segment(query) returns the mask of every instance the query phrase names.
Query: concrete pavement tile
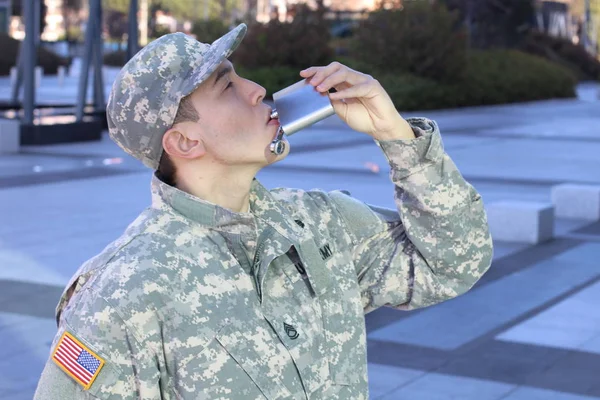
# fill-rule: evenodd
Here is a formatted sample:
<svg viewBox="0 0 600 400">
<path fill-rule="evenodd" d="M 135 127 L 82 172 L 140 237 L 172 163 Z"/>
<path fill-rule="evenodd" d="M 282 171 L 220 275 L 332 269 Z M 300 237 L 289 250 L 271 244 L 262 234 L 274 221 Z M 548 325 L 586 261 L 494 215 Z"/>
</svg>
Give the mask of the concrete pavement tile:
<svg viewBox="0 0 600 400">
<path fill-rule="evenodd" d="M 32 400 L 34 395 L 37 384 L 33 386 L 25 385 L 20 385 L 17 390 L 5 391 L 2 393 L 2 400 Z"/>
<path fill-rule="evenodd" d="M 530 375 L 524 383 L 529 386 L 542 387 L 550 389 L 557 390 L 585 395 L 600 396 L 600 388 L 598 385 L 600 378 L 600 357 L 596 354 L 577 351 L 570 351 L 566 356 L 559 359 L 550 366 L 550 367 Z"/>
<path fill-rule="evenodd" d="M 573 349 L 580 349 L 585 343 L 589 342 L 600 333 L 600 315 L 596 306 L 600 303 L 600 281 L 585 288 L 550 308 L 497 336 L 498 339 L 510 341 Z"/>
<path fill-rule="evenodd" d="M 402 319 L 407 318 L 422 311 L 421 309 L 409 311 L 399 311 L 395 309 L 387 307 L 382 307 L 364 316 L 366 319 L 367 332 L 369 333 Z M 492 272 L 503 272 L 501 271 L 493 271 L 496 264 L 498 262 L 504 257 L 520 252 L 531 247 L 531 246 L 525 244 L 495 243 L 494 246 L 494 263 L 492 267 Z M 521 265 L 518 261 L 510 264 L 513 267 L 524 267 L 525 264 Z M 504 272 L 510 272 L 508 269 Z"/>
<path fill-rule="evenodd" d="M 369 362 L 385 365 L 425 371 L 430 371 L 437 370 L 448 362 L 451 358 L 453 353 L 433 348 L 428 348 L 404 344 L 371 340 L 367 340 L 367 357 Z"/>
<path fill-rule="evenodd" d="M 600 272 L 595 263 L 579 262 L 580 254 L 587 255 L 593 251 L 600 253 L 600 244 L 584 244 L 568 252 L 570 257 L 561 256 L 541 263 L 469 292 L 457 298 L 427 309 L 417 314 L 370 333 L 368 338 L 378 340 L 412 344 L 420 346 L 449 350 L 457 348 L 495 329 L 559 296 L 567 291 L 596 277 Z"/>
<path fill-rule="evenodd" d="M 600 354 L 600 333 L 593 338 L 587 342 L 582 345 L 579 349 L 581 351 L 589 352 L 593 353 Z"/>
<path fill-rule="evenodd" d="M 7 358 L 3 358 L 0 364 L 0 392 L 13 390 L 18 391 L 25 386 L 31 386 L 36 385 L 40 377 L 47 359 L 40 359 L 31 354 L 30 350 L 25 350 Z"/>
<path fill-rule="evenodd" d="M 398 400 L 402 399 L 419 400 L 496 400 L 513 390 L 515 386 L 507 384 L 462 377 L 451 376 L 434 373 L 430 373 L 409 384 L 391 392 L 379 399 L 384 400 Z"/>
<path fill-rule="evenodd" d="M 596 265 L 598 268 L 600 261 L 598 258 L 600 255 L 600 243 L 588 243 L 581 246 L 576 247 L 566 251 L 556 256 L 556 259 L 561 261 L 563 260 L 571 263 L 570 267 L 572 267 L 574 263 L 584 263 Z M 600 271 L 600 267 L 598 270 Z"/>
<path fill-rule="evenodd" d="M 537 323 L 529 322 L 517 326 L 496 337 L 498 339 L 513 342 L 525 343 L 569 349 L 580 349 L 585 343 L 590 341 L 598 332 L 594 330 L 587 330 L 575 327 L 570 327 L 562 328 L 548 324 Z"/>
<path fill-rule="evenodd" d="M 494 244 L 494 252 L 493 256 L 495 260 L 514 254 L 523 250 L 529 247 L 529 245 L 520 243 L 507 243 L 499 242 Z"/>
<path fill-rule="evenodd" d="M 486 285 L 491 282 L 499 279 L 539 263 L 550 259 L 559 254 L 577 247 L 585 242 L 579 240 L 560 238 L 556 238 L 552 241 L 535 246 L 527 246 L 522 250 L 511 254 L 494 261 L 492 266 L 480 280 L 475 284 L 475 288 Z"/>
<path fill-rule="evenodd" d="M 388 342 L 368 341 L 368 356 L 369 362 L 404 368 L 435 372 L 440 374 L 487 380 L 514 385 L 524 385 L 580 395 L 591 395 L 600 396 L 600 382 L 597 378 L 597 373 L 600 369 L 600 355 L 558 348 L 491 340 L 488 336 L 487 340 L 479 341 L 474 345 L 450 352 Z M 560 379 L 554 379 L 553 372 L 546 376 L 556 365 L 560 365 L 556 373 L 561 375 Z M 582 378 L 581 369 L 587 369 Z"/>
<path fill-rule="evenodd" d="M 51 343 L 57 331 L 56 324 L 53 319 L 47 319 L 0 312 L 0 326 L 5 326 L 0 331 L 0 343 L 11 344 L 0 346 L 0 361 L 17 354 L 25 352 L 31 352 L 28 356 L 33 360 L 45 360 L 48 356 Z"/>
<path fill-rule="evenodd" d="M 598 183 L 598 178 L 596 171 L 600 170 L 600 160 L 597 156 L 600 151 L 600 142 L 587 141 L 584 145 L 576 140 L 548 140 L 542 141 L 535 138 L 514 138 L 478 146 L 476 151 L 470 148 L 453 151 L 453 158 L 463 174 L 469 177 L 493 177 L 504 179 L 529 180 L 543 182 L 567 182 L 575 180 L 579 182 Z M 553 153 L 556 157 L 547 157 Z M 578 154 L 572 158 L 571 154 Z"/>
<path fill-rule="evenodd" d="M 0 280 L 0 308 L 0 312 L 38 317 L 54 320 L 55 314 L 55 309 L 63 290 L 63 286 L 13 281 L 8 281 Z"/>
<path fill-rule="evenodd" d="M 30 400 L 34 397 L 35 389 L 34 389 L 30 391 L 25 391 L 8 395 L 7 394 L 6 400 Z"/>
<path fill-rule="evenodd" d="M 370 398 L 377 398 L 424 375 L 424 371 L 415 370 L 388 366 L 384 365 L 368 363 L 369 387 Z"/>
<path fill-rule="evenodd" d="M 0 265 L 4 266 L 0 270 L 0 280 L 7 281 L 24 281 L 43 284 L 53 284 L 57 285 L 65 283 L 65 278 L 51 269 L 48 269 L 46 265 L 35 258 L 31 253 L 11 248 L 0 248 Z M 0 292 L 0 304 L 4 298 L 11 298 L 19 290 L 16 286 L 14 289 L 6 286 Z"/>
<path fill-rule="evenodd" d="M 469 350 L 468 352 L 450 357 L 448 362 L 440 367 L 437 372 L 449 375 L 456 375 L 503 382 L 520 385 L 526 382 L 528 376 L 547 368 L 568 354 L 568 350 L 559 350 L 552 348 L 498 341 L 489 341 Z"/>
<path fill-rule="evenodd" d="M 513 392 L 512 392 L 507 396 L 502 398 L 502 400 L 597 400 L 600 398 L 596 397 L 584 396 L 565 393 L 542 389 L 527 387 L 520 387 Z"/>
<path fill-rule="evenodd" d="M 600 220 L 599 222 L 595 222 L 587 225 L 575 231 L 578 233 L 593 235 L 600 235 Z"/>
</svg>

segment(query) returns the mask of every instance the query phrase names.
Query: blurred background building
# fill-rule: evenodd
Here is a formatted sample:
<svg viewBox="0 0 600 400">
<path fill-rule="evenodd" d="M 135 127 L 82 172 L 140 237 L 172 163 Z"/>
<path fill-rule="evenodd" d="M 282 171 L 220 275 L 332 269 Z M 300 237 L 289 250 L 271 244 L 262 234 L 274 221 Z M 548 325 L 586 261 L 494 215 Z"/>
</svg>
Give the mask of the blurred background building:
<svg viewBox="0 0 600 400">
<path fill-rule="evenodd" d="M 139 20 L 142 44 L 147 41 L 148 36 L 180 30 L 189 31 L 194 21 L 217 18 L 232 24 L 240 20 L 252 20 L 264 23 L 274 19 L 284 22 L 293 20 L 296 9 L 301 4 L 307 4 L 312 7 L 317 7 L 317 0 L 139 0 L 140 11 Z M 600 0 L 537 0 L 537 27 L 542 31 L 556 37 L 566 38 L 576 43 L 582 43 L 591 53 L 597 53 L 597 45 L 600 34 Z M 43 17 L 41 38 L 45 41 L 78 40 L 82 38 L 88 14 L 86 0 L 44 0 L 42 10 Z M 378 5 L 378 0 L 324 0 L 322 4 L 330 10 L 330 18 L 350 20 L 359 19 L 366 12 L 374 10 Z M 125 34 L 129 0 L 103 0 L 105 10 L 104 21 L 106 37 L 113 37 Z M 7 32 L 16 39 L 22 39 L 24 35 L 24 28 L 21 17 L 21 0 L 0 0 L 0 32 Z M 477 3 L 477 0 L 462 0 L 467 3 Z M 147 33 L 148 26 L 151 32 Z"/>
</svg>

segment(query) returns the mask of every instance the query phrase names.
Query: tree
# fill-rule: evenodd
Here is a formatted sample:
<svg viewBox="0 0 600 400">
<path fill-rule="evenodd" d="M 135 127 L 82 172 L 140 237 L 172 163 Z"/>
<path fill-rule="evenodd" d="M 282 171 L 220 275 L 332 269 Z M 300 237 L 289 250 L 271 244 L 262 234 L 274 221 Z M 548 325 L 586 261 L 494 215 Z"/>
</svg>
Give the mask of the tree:
<svg viewBox="0 0 600 400">
<path fill-rule="evenodd" d="M 47 11 L 47 7 L 44 0 L 37 0 L 41 2 L 39 26 L 40 36 L 46 26 L 45 19 Z M 12 0 L 12 15 L 19 16 L 23 17 L 23 0 Z M 28 1 L 33 1 L 31 0 L 25 0 Z"/>
<path fill-rule="evenodd" d="M 65 32 L 65 38 L 68 42 L 77 40 L 82 39 L 79 37 L 75 37 L 75 31 L 79 30 L 79 36 L 81 35 L 81 31 L 79 28 L 81 24 L 81 21 L 79 17 L 79 13 L 82 7 L 82 0 L 63 0 L 63 17 Z"/>
<path fill-rule="evenodd" d="M 424 1 L 405 2 L 402 8 L 390 9 L 378 9 L 361 22 L 352 39 L 351 46 L 351 53 L 354 59 L 368 64 L 374 70 L 369 72 L 374 74 L 385 73 L 401 74 L 406 73 L 442 82 L 459 82 L 464 76 L 467 59 L 464 31 L 457 22 L 459 18 L 456 12 L 451 12 L 442 4 L 431 5 Z"/>
<path fill-rule="evenodd" d="M 127 23 L 128 25 L 127 15 L 121 12 L 112 10 L 105 11 L 106 18 L 105 20 L 108 34 L 110 38 L 115 40 L 121 45 L 123 37 L 127 32 Z"/>
<path fill-rule="evenodd" d="M 232 61 L 246 68 L 277 67 L 285 66 L 297 68 L 305 68 L 312 65 L 322 65 L 332 61 L 333 52 L 329 44 L 330 35 L 328 22 L 325 18 L 326 9 L 322 0 L 317 0 L 317 9 L 313 10 L 305 4 L 299 4 L 295 9 L 295 15 L 292 22 L 281 22 L 276 18 L 266 24 L 254 23 L 250 24 L 248 33 L 244 40 L 244 46 L 240 46 L 232 56 Z"/>
<path fill-rule="evenodd" d="M 445 3 L 450 10 L 457 10 L 460 14 L 468 31 L 471 46 L 477 48 L 504 47 L 515 47 L 526 37 L 528 32 L 535 26 L 535 5 L 533 0 L 438 0 Z"/>
<path fill-rule="evenodd" d="M 116 11 L 120 12 L 124 14 L 129 14 L 130 0 L 103 0 L 103 6 L 104 10 L 109 11 L 109 10 Z"/>
</svg>

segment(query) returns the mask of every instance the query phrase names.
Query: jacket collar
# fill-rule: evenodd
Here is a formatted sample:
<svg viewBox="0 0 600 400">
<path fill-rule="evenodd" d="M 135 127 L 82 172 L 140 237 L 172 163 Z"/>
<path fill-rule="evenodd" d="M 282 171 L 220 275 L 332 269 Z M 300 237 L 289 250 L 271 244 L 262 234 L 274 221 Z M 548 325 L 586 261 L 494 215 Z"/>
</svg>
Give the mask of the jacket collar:
<svg viewBox="0 0 600 400">
<path fill-rule="evenodd" d="M 185 218 L 193 221 L 205 227 L 228 233 L 244 234 L 247 229 L 254 231 L 254 221 L 256 217 L 264 223 L 271 225 L 278 233 L 294 242 L 299 241 L 304 234 L 302 230 L 294 221 L 289 211 L 285 210 L 280 202 L 255 178 L 252 184 L 250 194 L 250 213 L 238 213 L 204 200 L 166 184 L 153 175 L 151 184 L 152 198 L 152 207 L 158 209 L 170 209 L 174 210 Z"/>
</svg>

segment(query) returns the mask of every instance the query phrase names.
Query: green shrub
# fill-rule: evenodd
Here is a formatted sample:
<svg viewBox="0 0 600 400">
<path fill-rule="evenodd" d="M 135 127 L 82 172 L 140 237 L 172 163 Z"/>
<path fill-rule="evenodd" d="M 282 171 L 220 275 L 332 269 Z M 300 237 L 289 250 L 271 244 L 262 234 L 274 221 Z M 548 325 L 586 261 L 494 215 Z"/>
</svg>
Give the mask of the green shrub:
<svg viewBox="0 0 600 400">
<path fill-rule="evenodd" d="M 572 70 L 580 80 L 600 80 L 600 61 L 591 55 L 581 46 L 573 43 L 569 40 L 562 38 L 556 38 L 541 32 L 532 32 L 524 42 L 521 48 L 525 52 L 543 57 L 549 60 L 560 64 Z"/>
<path fill-rule="evenodd" d="M 557 98 L 566 98 L 575 96 L 576 79 L 569 70 L 544 59 L 513 50 L 495 50 L 491 51 L 474 51 L 469 56 L 464 78 L 451 82 L 444 83 L 406 73 L 389 73 L 378 72 L 366 63 L 349 58 L 339 58 L 338 61 L 358 71 L 371 74 L 379 81 L 389 94 L 398 109 L 404 111 L 411 111 L 511 103 Z M 239 75 L 258 83 L 266 88 L 269 98 L 275 92 L 302 79 L 299 75 L 299 69 L 288 67 L 265 67 L 250 69 L 236 65 L 236 69 Z"/>
<path fill-rule="evenodd" d="M 104 54 L 103 59 L 103 64 L 108 66 L 119 67 L 123 67 L 126 62 L 126 50 L 117 50 L 119 51 L 109 52 Z"/>
<path fill-rule="evenodd" d="M 12 38 L 5 34 L 0 34 L 0 49 L 2 49 L 0 56 L 0 75 L 9 75 L 12 67 L 16 66 L 20 42 Z M 42 67 L 44 71 L 44 74 L 56 74 L 59 66 L 70 66 L 70 60 L 62 57 L 42 47 L 39 47 L 37 53 L 37 65 Z"/>
<path fill-rule="evenodd" d="M 513 50 L 494 50 L 490 51 L 473 52 L 470 57 L 466 85 L 474 101 L 480 99 L 482 104 L 491 104 L 537 100 L 561 97 L 574 97 L 575 93 L 576 78 L 569 70 L 561 66 L 538 57 Z"/>
<path fill-rule="evenodd" d="M 223 21 L 214 19 L 210 19 L 206 21 L 202 20 L 197 20 L 193 22 L 191 33 L 196 36 L 197 40 L 204 43 L 211 43 L 219 38 L 225 34 L 229 31 L 228 27 L 225 25 Z"/>
<path fill-rule="evenodd" d="M 324 17 L 324 10 L 321 8 L 315 11 L 304 5 L 299 5 L 294 20 L 289 23 L 282 23 L 277 20 L 273 20 L 264 25 L 256 23 L 251 25 L 242 45 L 233 53 L 232 58 L 236 65 L 254 69 L 263 67 L 284 66 L 303 69 L 309 66 L 327 64 L 333 60 L 333 52 L 329 45 L 330 36 L 328 24 Z"/>
<path fill-rule="evenodd" d="M 457 14 L 449 12 L 442 4 L 432 6 L 427 2 L 411 2 L 405 4 L 404 8 L 392 10 L 380 10 L 372 13 L 361 23 L 352 40 L 351 54 L 353 58 L 367 62 L 376 70 L 384 72 L 407 73 L 443 82 L 450 82 L 463 78 L 466 61 L 466 34 L 458 25 Z"/>
<path fill-rule="evenodd" d="M 387 91 L 398 109 L 408 111 L 499 104 L 530 101 L 554 98 L 563 98 L 575 96 L 576 79 L 570 71 L 543 59 L 514 50 L 475 51 L 470 55 L 465 78 L 451 83 L 440 83 L 433 80 L 406 74 L 387 74 L 376 76 Z"/>
</svg>

